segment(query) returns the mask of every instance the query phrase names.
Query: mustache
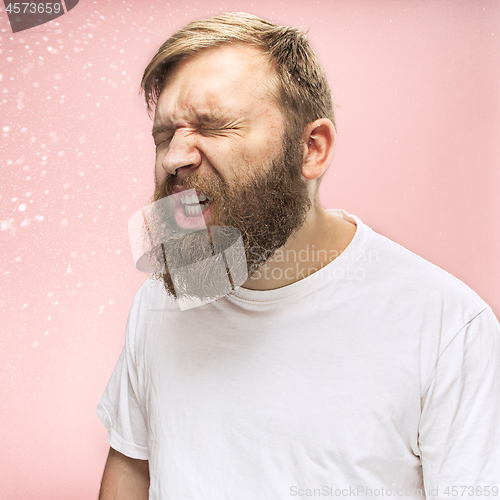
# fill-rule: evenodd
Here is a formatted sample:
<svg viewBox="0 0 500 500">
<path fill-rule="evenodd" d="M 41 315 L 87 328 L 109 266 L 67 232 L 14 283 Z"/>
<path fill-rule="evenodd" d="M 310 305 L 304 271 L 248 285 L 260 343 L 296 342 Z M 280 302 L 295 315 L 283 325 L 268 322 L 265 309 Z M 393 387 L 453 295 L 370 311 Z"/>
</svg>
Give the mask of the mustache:
<svg viewBox="0 0 500 500">
<path fill-rule="evenodd" d="M 229 185 L 224 179 L 217 175 L 213 175 L 207 176 L 195 171 L 185 176 L 180 183 L 175 176 L 168 176 L 160 185 L 156 184 L 155 187 L 155 192 L 152 198 L 153 202 L 172 194 L 173 194 L 175 187 L 181 186 L 186 189 L 194 189 L 205 194 L 210 197 L 211 202 L 216 202 L 221 198 L 221 194 L 227 195 L 230 191 Z"/>
</svg>

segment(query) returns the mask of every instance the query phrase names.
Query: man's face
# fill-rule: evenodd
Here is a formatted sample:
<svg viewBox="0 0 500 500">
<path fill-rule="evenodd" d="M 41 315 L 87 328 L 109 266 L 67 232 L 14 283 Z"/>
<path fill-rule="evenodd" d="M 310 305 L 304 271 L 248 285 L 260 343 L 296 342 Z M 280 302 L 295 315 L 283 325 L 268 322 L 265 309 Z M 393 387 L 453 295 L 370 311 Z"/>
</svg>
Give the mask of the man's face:
<svg viewBox="0 0 500 500">
<path fill-rule="evenodd" d="M 170 73 L 159 97 L 154 120 L 153 134 L 157 148 L 155 174 L 156 190 L 153 198 L 154 202 L 179 190 L 196 189 L 206 226 L 228 226 L 236 228 L 241 233 L 245 249 L 249 276 L 272 256 L 304 222 L 310 203 L 305 180 L 301 177 L 302 147 L 299 138 L 288 137 L 282 114 L 268 95 L 272 70 L 260 51 L 252 47 L 228 45 L 203 52 L 178 64 Z M 173 230 L 173 237 L 166 242 L 169 264 L 179 268 L 195 262 L 207 261 L 203 276 L 191 289 L 184 291 L 186 295 L 205 297 L 217 296 L 217 283 L 212 286 L 206 277 L 214 274 L 209 267 L 210 248 L 202 231 L 177 234 Z M 178 203 L 175 218 L 179 226 L 188 229 L 198 214 L 188 205 Z M 168 270 L 162 277 L 168 292 L 179 297 L 179 289 L 174 287 Z M 170 176 L 177 171 L 177 177 Z"/>
</svg>

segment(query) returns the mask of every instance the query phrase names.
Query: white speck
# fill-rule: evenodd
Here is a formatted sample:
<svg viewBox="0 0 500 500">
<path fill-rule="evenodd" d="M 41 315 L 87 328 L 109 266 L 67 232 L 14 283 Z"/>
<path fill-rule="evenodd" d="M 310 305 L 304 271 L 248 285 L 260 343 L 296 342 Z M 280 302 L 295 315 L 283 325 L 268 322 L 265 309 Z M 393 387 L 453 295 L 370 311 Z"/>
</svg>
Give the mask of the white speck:
<svg viewBox="0 0 500 500">
<path fill-rule="evenodd" d="M 77 253 L 78 252 L 74 251 L 70 253 L 71 257 L 76 257 L 77 255 Z"/>
<path fill-rule="evenodd" d="M 23 304 L 22 308 L 24 308 L 28 306 L 28 303 L 24 303 L 26 304 Z"/>
<path fill-rule="evenodd" d="M 70 267 L 69 266 L 66 272 L 68 274 L 72 272 L 72 268 Z"/>
<path fill-rule="evenodd" d="M 46 318 L 46 321 L 50 321 L 52 318 L 52 316 L 50 316 Z"/>
<path fill-rule="evenodd" d="M 14 262 L 20 262 L 21 260 L 21 256 L 17 256 L 14 260 L 16 261 Z"/>
<path fill-rule="evenodd" d="M 13 225 L 12 226 L 12 221 L 8 220 L 3 220 L 5 221 L 1 221 L 0 225 L 0 229 L 1 231 L 5 231 L 9 229 L 12 229 Z"/>
<path fill-rule="evenodd" d="M 49 136 L 55 144 L 60 142 L 60 138 L 57 136 L 56 132 L 51 132 L 50 131 Z"/>
<path fill-rule="evenodd" d="M 48 330 L 44 332 L 44 335 L 48 335 L 50 330 Z"/>
<path fill-rule="evenodd" d="M 51 297 L 55 294 L 53 292 L 49 292 L 47 295 L 49 297 Z"/>
<path fill-rule="evenodd" d="M 59 153 L 58 151 L 58 156 L 60 157 L 64 156 L 65 152 L 64 154 L 64 151 L 60 151 Z"/>
<path fill-rule="evenodd" d="M 24 227 L 30 224 L 30 220 L 29 219 L 25 219 L 20 225 L 22 227 Z"/>
<path fill-rule="evenodd" d="M 26 204 L 21 204 L 18 208 L 18 210 L 22 212 L 26 210 L 27 206 Z"/>
<path fill-rule="evenodd" d="M 66 226 L 68 225 L 68 219 L 63 219 L 61 222 L 61 226 L 65 227 Z"/>
<path fill-rule="evenodd" d="M 40 344 L 38 343 L 40 342 L 36 341 L 32 344 L 32 348 L 33 346 L 34 348 L 38 346 Z"/>
<path fill-rule="evenodd" d="M 121 250 L 117 250 L 116 253 L 118 256 L 121 252 Z"/>
<path fill-rule="evenodd" d="M 6 133 L 10 131 L 10 127 L 8 126 L 4 126 L 2 130 Z"/>
</svg>

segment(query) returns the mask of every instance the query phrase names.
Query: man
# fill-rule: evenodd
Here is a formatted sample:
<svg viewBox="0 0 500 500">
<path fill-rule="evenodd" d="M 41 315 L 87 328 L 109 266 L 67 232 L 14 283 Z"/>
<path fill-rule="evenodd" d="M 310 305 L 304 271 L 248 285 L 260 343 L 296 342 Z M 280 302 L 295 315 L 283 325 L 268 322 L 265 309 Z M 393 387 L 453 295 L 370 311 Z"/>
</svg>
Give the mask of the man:
<svg viewBox="0 0 500 500">
<path fill-rule="evenodd" d="M 490 308 L 468 287 L 442 270 L 372 231 L 354 216 L 320 207 L 317 187 L 332 157 L 336 131 L 329 86 L 325 75 L 304 35 L 294 28 L 278 26 L 248 14 L 229 14 L 189 24 L 164 43 L 145 71 L 142 84 L 150 111 L 154 111 L 153 136 L 157 147 L 153 207 L 172 197 L 172 213 L 153 211 L 155 222 L 171 215 L 180 232 L 169 231 L 159 253 L 165 264 L 137 293 L 128 319 L 125 346 L 96 412 L 107 428 L 110 450 L 101 485 L 100 499 L 274 499 L 315 496 L 446 498 L 459 494 L 478 497 L 498 494 L 500 462 L 500 365 L 500 327 Z M 232 282 L 229 293 L 219 294 L 217 268 L 206 262 L 216 255 L 213 235 L 221 228 L 233 228 L 241 238 L 248 277 L 241 287 Z M 178 301 L 199 296 L 202 305 L 181 311 Z M 194 286 L 178 286 L 194 275 Z M 178 281 L 178 269 L 190 271 Z M 228 277 L 232 266 L 225 261 Z"/>
</svg>

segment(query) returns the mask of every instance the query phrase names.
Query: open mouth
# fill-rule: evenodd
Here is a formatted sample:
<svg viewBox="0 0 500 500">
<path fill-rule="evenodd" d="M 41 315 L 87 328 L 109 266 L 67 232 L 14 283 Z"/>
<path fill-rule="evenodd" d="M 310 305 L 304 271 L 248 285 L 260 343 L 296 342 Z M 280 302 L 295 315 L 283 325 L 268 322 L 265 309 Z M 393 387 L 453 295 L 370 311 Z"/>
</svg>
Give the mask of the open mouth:
<svg viewBox="0 0 500 500">
<path fill-rule="evenodd" d="M 186 216 L 191 217 L 198 216 L 202 214 L 208 207 L 210 203 L 210 198 L 203 193 L 189 195 L 189 194 L 180 193 L 180 200 Z"/>
</svg>

